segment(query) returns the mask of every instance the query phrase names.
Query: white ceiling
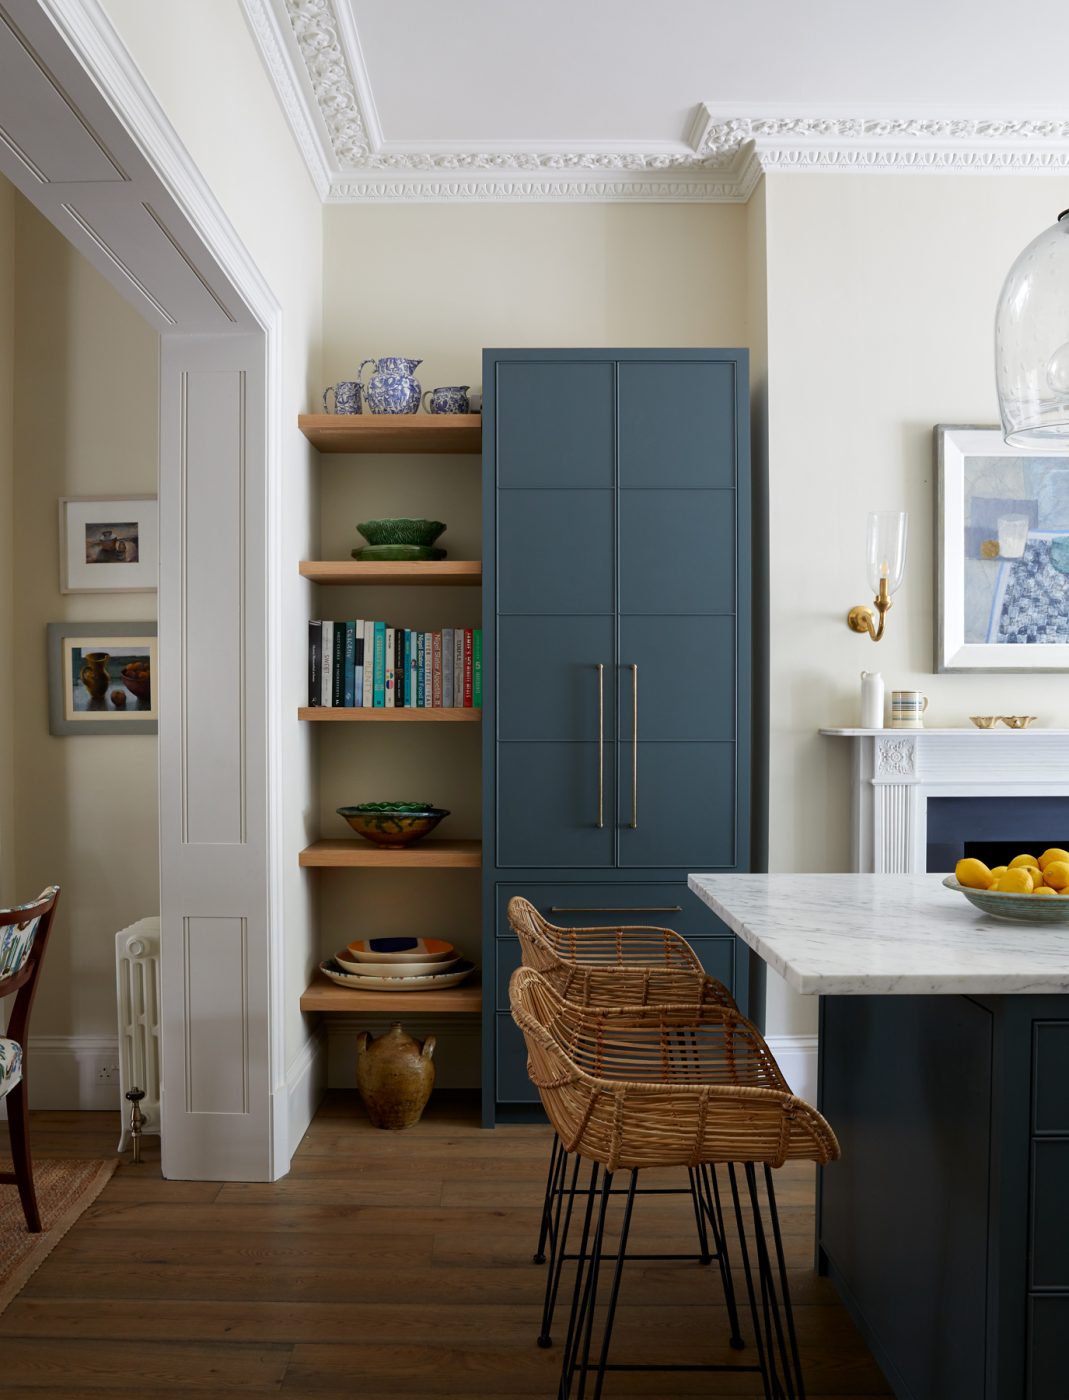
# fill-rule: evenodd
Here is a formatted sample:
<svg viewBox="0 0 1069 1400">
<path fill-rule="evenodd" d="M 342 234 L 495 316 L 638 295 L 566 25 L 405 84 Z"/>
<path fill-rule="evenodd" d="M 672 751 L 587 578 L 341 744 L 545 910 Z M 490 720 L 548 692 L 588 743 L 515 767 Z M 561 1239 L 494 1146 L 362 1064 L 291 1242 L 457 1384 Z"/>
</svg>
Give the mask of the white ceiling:
<svg viewBox="0 0 1069 1400">
<path fill-rule="evenodd" d="M 1069 173 L 1069 86 L 1063 77 L 1069 18 L 1064 0 L 1037 0 L 1012 8 L 1003 0 L 745 0 L 458 0 L 242 0 L 267 68 L 321 193 L 328 199 L 623 198 L 745 199 L 762 168 L 1044 169 Z"/>
</svg>

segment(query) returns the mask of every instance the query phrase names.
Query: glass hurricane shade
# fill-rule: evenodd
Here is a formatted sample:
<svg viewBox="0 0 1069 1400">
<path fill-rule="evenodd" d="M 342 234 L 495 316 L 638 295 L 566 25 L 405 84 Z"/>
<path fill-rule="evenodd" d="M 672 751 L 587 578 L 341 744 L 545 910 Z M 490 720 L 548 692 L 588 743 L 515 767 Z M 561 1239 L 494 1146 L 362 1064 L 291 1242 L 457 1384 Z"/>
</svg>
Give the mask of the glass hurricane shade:
<svg viewBox="0 0 1069 1400">
<path fill-rule="evenodd" d="M 1045 449 L 1069 448 L 1069 209 L 1022 251 L 1009 271 L 998 302 L 995 328 L 996 382 L 1005 441 L 1015 446 Z"/>
<path fill-rule="evenodd" d="M 906 560 L 908 525 L 908 516 L 906 512 L 881 511 L 868 514 L 866 537 L 866 561 L 869 584 L 875 597 L 879 593 L 881 579 L 886 578 L 889 595 L 894 595 L 903 582 Z"/>
</svg>

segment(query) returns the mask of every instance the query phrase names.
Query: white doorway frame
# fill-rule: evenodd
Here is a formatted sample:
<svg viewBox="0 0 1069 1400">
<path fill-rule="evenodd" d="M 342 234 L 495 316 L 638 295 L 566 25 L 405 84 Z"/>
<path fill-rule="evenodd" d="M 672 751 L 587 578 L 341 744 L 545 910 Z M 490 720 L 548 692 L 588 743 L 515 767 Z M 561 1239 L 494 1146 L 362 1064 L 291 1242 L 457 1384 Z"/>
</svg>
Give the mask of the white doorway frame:
<svg viewBox="0 0 1069 1400">
<path fill-rule="evenodd" d="M 161 333 L 160 432 L 161 571 L 160 582 L 160 826 L 163 1095 L 161 1139 L 165 1177 L 270 1181 L 287 1172 L 295 1126 L 289 1123 L 283 1036 L 281 628 L 281 307 L 95 0 L 0 0 L 0 36 L 25 88 L 0 81 L 0 169 Z M 35 161 L 31 146 L 57 137 L 45 127 L 69 120 L 77 137 L 94 141 L 118 173 L 83 182 L 49 177 L 47 161 Z M 210 662 L 213 644 L 234 675 L 234 692 L 209 712 L 192 681 Z M 203 536 L 209 508 L 221 516 L 221 534 L 210 551 Z M 40 130 L 27 130 L 27 116 L 39 110 L 27 97 L 43 79 Z"/>
</svg>

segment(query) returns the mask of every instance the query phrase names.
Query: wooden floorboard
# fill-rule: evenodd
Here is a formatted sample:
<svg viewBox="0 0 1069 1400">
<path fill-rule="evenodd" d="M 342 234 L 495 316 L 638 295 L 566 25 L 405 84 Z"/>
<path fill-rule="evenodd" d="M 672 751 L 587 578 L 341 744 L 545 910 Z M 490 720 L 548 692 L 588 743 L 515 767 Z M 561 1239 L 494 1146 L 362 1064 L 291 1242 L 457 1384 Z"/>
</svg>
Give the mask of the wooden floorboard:
<svg viewBox="0 0 1069 1400">
<path fill-rule="evenodd" d="M 149 1138 L 144 1167 L 123 1162 L 104 1191 L 0 1317 L 0 1400 L 95 1400 L 130 1395 L 185 1400 L 241 1395 L 243 1400 L 387 1400 L 442 1396 L 513 1400 L 555 1396 L 560 1350 L 535 1347 L 545 1270 L 531 1264 L 548 1152 L 547 1129 L 512 1125 L 489 1133 L 479 1128 L 473 1105 L 461 1096 L 437 1095 L 422 1123 L 403 1135 L 375 1132 L 352 1094 L 333 1093 L 325 1102 L 284 1180 L 274 1183 L 164 1182 L 158 1169 L 158 1144 Z M 776 1176 L 785 1245 L 809 1400 L 866 1400 L 891 1393 L 831 1287 L 812 1267 L 814 1171 L 794 1164 Z M 625 1273 L 613 1349 L 618 1361 L 732 1361 L 718 1273 L 693 1261 L 636 1261 Z M 33 1146 L 39 1156 L 112 1156 L 118 1123 L 112 1114 L 34 1113 Z M 606 1399 L 617 1397 L 753 1396 L 761 1387 L 751 1374 L 611 1374 Z M 693 1219 L 688 1196 L 650 1196 L 637 1202 L 631 1248 L 638 1252 L 693 1249 Z M 679 1185 L 674 1174 L 650 1175 L 648 1184 Z M 744 1297 L 745 1278 L 736 1270 L 736 1289 Z"/>
</svg>

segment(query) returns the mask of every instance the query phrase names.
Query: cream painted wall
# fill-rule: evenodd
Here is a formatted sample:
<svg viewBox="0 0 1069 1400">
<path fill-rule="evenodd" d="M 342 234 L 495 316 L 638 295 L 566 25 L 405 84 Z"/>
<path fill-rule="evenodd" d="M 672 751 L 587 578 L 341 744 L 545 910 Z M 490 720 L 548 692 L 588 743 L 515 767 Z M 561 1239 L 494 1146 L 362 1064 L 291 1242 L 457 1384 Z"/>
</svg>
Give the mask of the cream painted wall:
<svg viewBox="0 0 1069 1400">
<path fill-rule="evenodd" d="M 0 176 L 0 562 L 0 651 L 0 655 L 13 657 L 15 612 L 13 548 L 15 535 L 14 512 L 14 366 L 15 325 L 15 188 Z M 14 686 L 0 687 L 0 905 L 15 897 L 14 792 Z"/>
<path fill-rule="evenodd" d="M 481 383 L 481 352 L 484 346 L 551 345 L 596 346 L 745 344 L 747 339 L 747 212 L 736 206 L 421 205 L 376 207 L 327 206 L 324 216 L 324 370 L 327 381 L 355 375 L 361 359 L 390 353 L 424 357 L 418 374 L 423 384 Z M 426 726 L 371 735 L 325 725 L 320 735 L 322 833 L 346 834 L 333 810 L 340 804 L 395 795 L 433 799 L 451 809 L 450 835 L 480 835 L 480 735 L 459 727 L 438 733 Z M 456 558 L 480 557 L 479 458 L 420 459 L 328 457 L 322 461 L 321 557 L 345 557 L 356 542 L 355 522 L 382 514 L 422 514 L 449 522 L 442 542 Z M 425 932 L 448 937 L 475 959 L 480 953 L 479 880 L 470 873 L 420 872 L 391 878 L 326 871 L 321 879 L 321 952 L 331 954 L 351 936 L 380 932 Z M 478 624 L 479 595 L 464 589 L 424 591 L 323 589 L 320 604 L 335 617 L 376 616 L 423 628 Z M 478 1039 L 439 1024 L 439 1076 L 442 1083 L 478 1083 Z M 344 1035 L 331 1065 L 340 1082 L 351 1082 L 351 1055 Z"/>
<path fill-rule="evenodd" d="M 157 479 L 157 334 L 21 195 L 4 193 L 13 202 L 15 297 L 13 529 L 8 583 L 14 603 L 13 637 L 2 653 L 9 658 L 15 741 L 11 781 L 18 811 L 15 880 L 6 893 L 29 899 L 48 883 L 58 882 L 64 891 L 34 1014 L 33 1037 L 86 1037 L 115 1042 L 114 934 L 136 918 L 158 912 L 157 746 L 155 736 L 51 737 L 48 728 L 47 622 L 155 620 L 156 594 L 60 594 L 57 500 L 64 495 L 155 494 Z M 37 1074 L 39 1106 L 79 1107 L 75 1064 L 71 1061 Z"/>
<path fill-rule="evenodd" d="M 933 424 L 997 422 L 992 343 L 994 308 L 1001 282 L 1016 255 L 1064 206 L 1056 181 L 1037 177 L 771 175 L 766 178 L 769 334 L 771 634 L 770 868 L 782 871 L 846 870 L 850 859 L 848 816 L 849 756 L 846 743 L 817 737 L 819 726 L 855 724 L 860 670 L 880 668 L 890 688 L 920 688 L 930 697 L 930 726 L 966 724 L 969 713 L 1035 712 L 1041 724 L 1069 726 L 1069 688 L 1063 675 L 933 675 Z M 862 556 L 866 513 L 882 506 L 910 511 L 910 555 L 906 579 L 879 646 L 848 631 L 843 617 L 851 604 L 869 601 Z M 779 982 L 769 988 L 769 1030 L 805 1032 L 815 1027 L 815 1004 L 793 996 Z"/>
<path fill-rule="evenodd" d="M 142 0 L 103 0 L 103 7 L 163 109 L 266 280 L 282 309 L 283 477 L 277 513 L 283 522 L 282 561 L 284 636 L 303 637 L 312 608 L 310 588 L 298 577 L 297 561 L 311 556 L 318 515 L 318 457 L 296 428 L 296 416 L 318 402 L 323 298 L 322 251 L 322 208 L 264 69 L 238 0 L 185 0 L 173 5 L 145 5 Z M 294 718 L 307 683 L 301 666 L 283 666 L 283 787 L 288 801 L 283 814 L 282 914 L 286 947 L 284 986 L 286 1064 L 292 1066 L 307 1041 L 307 1025 L 296 1004 L 315 963 L 311 909 L 315 883 L 296 867 L 296 852 L 316 836 L 315 777 L 310 737 Z"/>
</svg>

